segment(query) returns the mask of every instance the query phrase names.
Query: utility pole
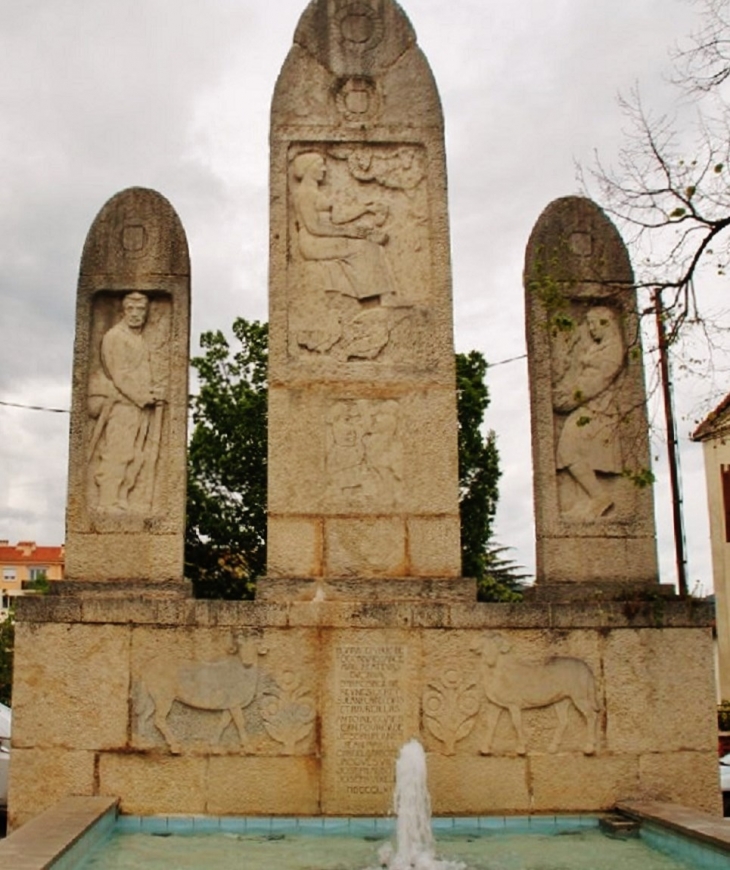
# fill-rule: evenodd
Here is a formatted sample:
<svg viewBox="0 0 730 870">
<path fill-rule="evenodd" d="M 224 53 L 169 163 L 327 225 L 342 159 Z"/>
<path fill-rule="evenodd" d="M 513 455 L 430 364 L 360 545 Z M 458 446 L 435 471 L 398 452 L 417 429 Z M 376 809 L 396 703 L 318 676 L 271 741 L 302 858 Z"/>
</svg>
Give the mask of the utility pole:
<svg viewBox="0 0 730 870">
<path fill-rule="evenodd" d="M 678 443 L 674 410 L 671 378 L 663 307 L 660 288 L 656 288 L 653 293 L 653 299 L 657 330 L 661 381 L 667 437 L 667 446 L 671 492 L 676 564 L 679 594 L 683 598 L 688 597 L 687 570 L 682 505 L 681 487 L 678 458 Z"/>
</svg>

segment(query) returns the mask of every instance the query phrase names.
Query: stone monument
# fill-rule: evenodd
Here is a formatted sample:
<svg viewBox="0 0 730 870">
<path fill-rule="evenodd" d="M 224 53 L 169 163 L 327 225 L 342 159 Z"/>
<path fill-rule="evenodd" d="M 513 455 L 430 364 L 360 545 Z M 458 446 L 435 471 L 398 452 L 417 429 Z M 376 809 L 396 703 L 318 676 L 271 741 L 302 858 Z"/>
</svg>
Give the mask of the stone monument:
<svg viewBox="0 0 730 870">
<path fill-rule="evenodd" d="M 455 578 L 461 575 L 451 287 L 442 111 L 432 75 L 404 12 L 389 0 L 319 0 L 310 4 L 302 17 L 276 86 L 271 113 L 271 203 L 268 577 L 274 578 Z"/>
<path fill-rule="evenodd" d="M 641 344 L 632 269 L 623 241 L 609 220 L 595 204 L 582 197 L 565 197 L 552 202 L 540 216 L 530 237 L 525 260 L 526 315 L 531 404 L 538 584 L 591 583 L 649 585 L 658 583 L 650 461 Z"/>
<path fill-rule="evenodd" d="M 76 372 L 69 530 L 74 536 L 74 579 L 56 595 L 20 599 L 16 626 L 10 819 L 14 828 L 68 794 L 118 796 L 123 814 L 371 815 L 390 811 L 397 751 L 417 736 L 428 752 L 429 784 L 435 813 L 487 815 L 606 810 L 622 799 L 656 798 L 718 812 L 711 606 L 674 600 L 589 595 L 590 584 L 572 583 L 586 593 L 568 602 L 476 603 L 473 584 L 459 577 L 455 398 L 442 121 L 434 83 L 405 15 L 392 0 L 314 0 L 304 13 L 278 83 L 272 113 L 269 576 L 260 581 L 255 601 L 214 601 L 150 594 L 174 574 L 171 558 L 159 572 L 154 558 L 137 584 L 108 582 L 132 574 L 135 553 L 159 530 L 157 504 L 182 504 L 185 490 L 174 450 L 172 391 L 157 393 L 160 373 L 179 385 L 188 362 L 170 348 L 157 358 L 138 349 L 166 311 L 173 338 L 181 311 L 167 264 L 146 272 L 120 253 L 98 277 L 81 310 Z M 555 481 L 571 464 L 556 460 L 557 438 L 573 411 L 558 405 L 559 379 L 546 376 L 540 426 L 548 425 L 537 503 L 559 512 L 574 564 L 587 529 L 604 549 L 606 575 L 615 580 L 613 546 L 634 548 L 631 517 L 644 524 L 644 496 L 601 474 L 595 502 Z M 585 360 L 592 343 L 609 347 L 605 367 L 630 390 L 633 376 L 620 374 L 616 345 L 631 339 L 631 301 L 591 292 L 565 302 L 576 329 L 575 360 Z M 107 461 L 105 403 L 114 389 L 132 399 L 140 388 L 142 401 L 119 401 L 120 431 L 136 438 Z M 162 428 L 151 506 L 137 451 L 137 435 L 153 433 L 160 407 Z M 134 387 L 125 387 L 116 362 L 134 357 Z M 126 222 L 115 216 L 103 238 L 118 240 Z M 602 579 L 598 564 L 571 579 Z M 541 348 L 549 364 L 553 346 L 546 329 Z"/>
<path fill-rule="evenodd" d="M 116 195 L 103 207 L 93 223 L 83 249 L 77 297 L 69 470 L 65 573 L 67 580 L 98 584 L 105 581 L 144 582 L 146 587 L 182 583 L 183 574 L 190 299 L 190 265 L 184 229 L 168 201 L 153 190 L 131 188 Z"/>
</svg>

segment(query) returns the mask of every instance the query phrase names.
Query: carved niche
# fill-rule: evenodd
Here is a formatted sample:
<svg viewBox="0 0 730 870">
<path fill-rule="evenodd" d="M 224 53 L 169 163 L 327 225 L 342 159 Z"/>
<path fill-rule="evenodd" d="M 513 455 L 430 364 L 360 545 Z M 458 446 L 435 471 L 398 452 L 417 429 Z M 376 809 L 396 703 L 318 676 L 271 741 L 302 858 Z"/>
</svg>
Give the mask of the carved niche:
<svg viewBox="0 0 730 870">
<path fill-rule="evenodd" d="M 91 351 L 87 395 L 86 453 L 87 467 L 87 499 L 91 508 L 103 514 L 135 514 L 147 516 L 159 513 L 159 476 L 165 465 L 163 454 L 168 448 L 168 412 L 170 373 L 170 343 L 172 316 L 172 300 L 165 292 L 97 292 L 92 305 Z"/>
<path fill-rule="evenodd" d="M 297 144 L 289 150 L 289 260 L 288 343 L 292 359 L 328 359 L 339 363 L 375 360 L 407 360 L 413 352 L 414 332 L 422 328 L 428 312 L 430 264 L 425 150 L 419 145 L 350 144 L 328 145 Z M 347 80 L 338 92 L 338 101 L 348 113 L 360 107 L 367 112 L 377 98 L 358 80 Z"/>
</svg>

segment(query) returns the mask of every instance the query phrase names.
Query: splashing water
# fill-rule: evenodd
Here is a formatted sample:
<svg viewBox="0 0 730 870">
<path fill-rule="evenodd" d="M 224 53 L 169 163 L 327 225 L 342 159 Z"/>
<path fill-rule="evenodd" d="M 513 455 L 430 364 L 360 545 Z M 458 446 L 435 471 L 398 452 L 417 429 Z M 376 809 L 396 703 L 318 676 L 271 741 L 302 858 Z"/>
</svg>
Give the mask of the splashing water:
<svg viewBox="0 0 730 870">
<path fill-rule="evenodd" d="M 426 756 L 422 746 L 417 740 L 413 739 L 402 747 L 396 765 L 396 785 L 394 795 L 394 809 L 397 815 L 396 838 L 397 847 L 395 853 L 390 845 L 383 847 L 379 854 L 381 865 L 389 870 L 466 870 L 463 863 L 437 860 L 435 856 L 435 846 L 431 826 L 431 807 L 427 784 Z"/>
</svg>

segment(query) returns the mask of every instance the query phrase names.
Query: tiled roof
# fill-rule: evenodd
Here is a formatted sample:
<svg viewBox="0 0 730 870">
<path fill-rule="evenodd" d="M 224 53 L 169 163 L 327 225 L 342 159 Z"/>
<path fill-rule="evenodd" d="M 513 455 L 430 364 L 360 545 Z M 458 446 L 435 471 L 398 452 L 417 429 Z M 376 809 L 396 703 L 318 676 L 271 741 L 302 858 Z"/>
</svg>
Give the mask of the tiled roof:
<svg viewBox="0 0 730 870">
<path fill-rule="evenodd" d="M 13 547 L 6 541 L 1 541 L 0 546 L 0 563 L 9 564 L 28 564 L 45 565 L 55 563 L 63 563 L 65 558 L 64 546 L 37 546 L 33 541 L 22 541 Z"/>
<path fill-rule="evenodd" d="M 728 429 L 729 422 L 727 413 L 730 408 L 730 394 L 728 394 L 694 431 L 690 436 L 692 441 L 704 441 Z"/>
</svg>

